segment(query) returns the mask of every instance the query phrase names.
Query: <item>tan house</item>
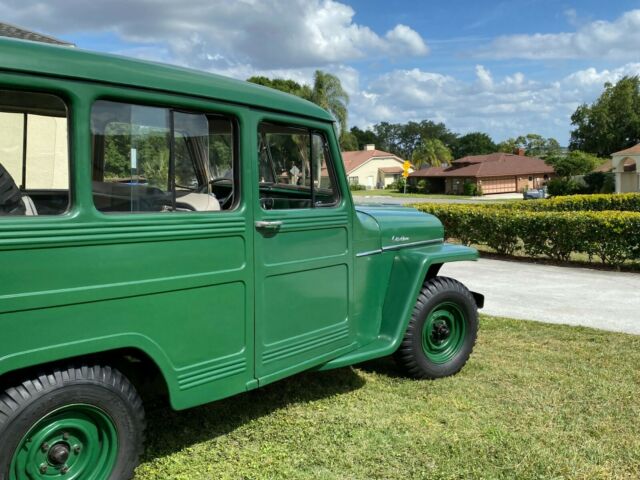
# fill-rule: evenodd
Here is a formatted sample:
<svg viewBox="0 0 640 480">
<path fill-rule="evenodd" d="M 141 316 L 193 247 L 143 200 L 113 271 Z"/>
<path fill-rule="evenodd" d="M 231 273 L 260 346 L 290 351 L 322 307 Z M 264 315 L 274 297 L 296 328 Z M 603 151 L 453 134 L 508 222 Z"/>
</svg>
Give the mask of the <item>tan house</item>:
<svg viewBox="0 0 640 480">
<path fill-rule="evenodd" d="M 596 170 L 602 172 L 613 172 L 615 175 L 615 189 L 616 193 L 636 192 L 640 192 L 640 143 L 634 146 L 612 154 L 611 159 L 607 161 Z"/>
<path fill-rule="evenodd" d="M 392 183 L 402 176 L 404 160 L 393 154 L 376 149 L 374 144 L 367 144 L 363 150 L 359 151 L 347 151 L 342 153 L 346 173 L 350 184 L 354 185 L 358 184 L 363 186 L 367 189 L 384 188 Z M 410 167 L 409 172 L 414 170 Z"/>
<path fill-rule="evenodd" d="M 415 185 L 421 180 L 427 180 L 430 193 L 464 194 L 464 183 L 470 182 L 478 186 L 484 195 L 488 194 L 521 192 L 526 189 L 540 188 L 545 185 L 547 181 L 555 175 L 554 169 L 538 157 L 529 157 L 522 154 L 511 154 L 499 152 L 485 155 L 468 156 L 453 161 L 451 165 L 440 167 L 427 167 L 411 173 L 409 177 L 409 183 Z"/>
</svg>

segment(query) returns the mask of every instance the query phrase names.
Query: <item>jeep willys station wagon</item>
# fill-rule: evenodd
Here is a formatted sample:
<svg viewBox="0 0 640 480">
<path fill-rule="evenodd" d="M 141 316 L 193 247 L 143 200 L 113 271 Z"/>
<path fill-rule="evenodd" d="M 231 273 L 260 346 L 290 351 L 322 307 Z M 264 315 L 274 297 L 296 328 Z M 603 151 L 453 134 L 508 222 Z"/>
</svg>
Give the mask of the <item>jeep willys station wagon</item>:
<svg viewBox="0 0 640 480">
<path fill-rule="evenodd" d="M 259 86 L 195 71 L 9 39 L 0 42 L 0 437 L 0 478 L 10 480 L 44 478 L 114 480 L 131 478 L 143 445 L 145 387 L 163 392 L 173 408 L 183 409 L 250 390 L 305 370 L 341 367 L 392 354 L 410 377 L 431 379 L 454 374 L 466 363 L 474 344 L 482 298 L 454 280 L 437 275 L 444 262 L 477 259 L 476 250 L 443 242 L 443 228 L 438 219 L 410 208 L 353 207 L 331 116 L 324 110 L 303 100 Z"/>
</svg>

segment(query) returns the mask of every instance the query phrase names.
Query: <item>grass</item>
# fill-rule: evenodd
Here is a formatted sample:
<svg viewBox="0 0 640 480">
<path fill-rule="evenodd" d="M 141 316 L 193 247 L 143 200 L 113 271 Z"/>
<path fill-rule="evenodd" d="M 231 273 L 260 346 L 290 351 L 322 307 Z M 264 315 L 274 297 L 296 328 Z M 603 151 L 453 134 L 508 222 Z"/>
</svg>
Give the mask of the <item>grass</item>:
<svg viewBox="0 0 640 480">
<path fill-rule="evenodd" d="M 174 412 L 162 406 L 149 407 L 148 450 L 137 472 L 136 480 L 167 479 L 467 479 L 640 479 L 640 337 L 580 328 L 484 317 L 476 348 L 468 365 L 456 376 L 432 382 L 411 380 L 401 377 L 391 359 L 383 359 L 353 368 L 307 373 L 226 400 L 182 412 Z"/>
<path fill-rule="evenodd" d="M 410 198 L 419 197 L 429 199 L 459 199 L 472 200 L 474 197 L 458 195 L 438 194 L 408 193 L 406 194 L 393 190 L 379 189 L 372 189 L 370 190 L 359 190 L 351 191 L 353 196 L 375 196 L 398 197 L 400 198 L 405 197 L 412 197 Z"/>
</svg>

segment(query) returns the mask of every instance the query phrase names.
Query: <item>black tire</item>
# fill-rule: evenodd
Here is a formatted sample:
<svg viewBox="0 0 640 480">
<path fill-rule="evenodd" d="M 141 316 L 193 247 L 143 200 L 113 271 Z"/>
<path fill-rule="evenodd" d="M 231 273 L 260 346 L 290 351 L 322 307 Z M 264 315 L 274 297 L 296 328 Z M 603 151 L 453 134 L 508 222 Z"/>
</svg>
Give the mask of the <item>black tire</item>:
<svg viewBox="0 0 640 480">
<path fill-rule="evenodd" d="M 105 414 L 110 421 L 117 441 L 112 467 L 107 466 L 108 472 L 104 474 L 104 479 L 115 480 L 130 479 L 133 475 L 143 448 L 145 421 L 142 401 L 132 384 L 119 371 L 108 366 L 93 365 L 62 369 L 54 369 L 47 373 L 23 382 L 18 386 L 9 388 L 0 394 L 0 480 L 10 479 L 11 464 L 21 444 L 24 450 L 25 435 L 31 437 L 34 428 L 43 420 L 63 409 L 82 405 Z M 84 467 L 83 473 L 78 479 L 84 478 L 97 466 Z M 102 445 L 87 445 L 87 451 L 101 450 Z M 21 479 L 24 474 L 14 472 L 15 477 Z M 65 452 L 68 457 L 74 453 Z M 69 476 L 74 473 L 69 469 Z M 59 468 L 55 465 L 49 468 Z"/>
<path fill-rule="evenodd" d="M 409 323 L 402 342 L 395 354 L 395 359 L 399 365 L 408 376 L 419 379 L 435 379 L 453 375 L 460 371 L 467 361 L 473 349 L 477 337 L 478 323 L 477 305 L 471 293 L 462 283 L 447 277 L 435 277 L 425 282 L 418 297 Z M 442 305 L 452 305 L 454 309 L 460 313 L 461 320 L 457 320 L 464 324 L 462 334 L 456 344 L 456 349 L 451 351 L 451 357 L 437 362 L 430 359 L 423 346 L 425 324 L 430 315 L 436 311 Z"/>
</svg>

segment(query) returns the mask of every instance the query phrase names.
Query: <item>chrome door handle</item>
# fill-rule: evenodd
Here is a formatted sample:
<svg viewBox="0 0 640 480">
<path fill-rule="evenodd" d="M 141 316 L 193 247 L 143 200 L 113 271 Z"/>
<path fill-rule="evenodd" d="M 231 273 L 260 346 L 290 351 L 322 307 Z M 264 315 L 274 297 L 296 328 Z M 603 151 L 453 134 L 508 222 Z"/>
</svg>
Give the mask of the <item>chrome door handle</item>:
<svg viewBox="0 0 640 480">
<path fill-rule="evenodd" d="M 281 227 L 283 223 L 282 221 L 256 221 L 255 223 L 255 227 L 259 229 L 277 229 Z"/>
</svg>

